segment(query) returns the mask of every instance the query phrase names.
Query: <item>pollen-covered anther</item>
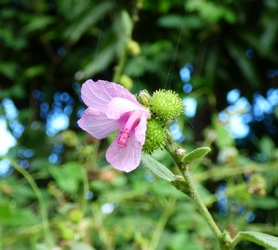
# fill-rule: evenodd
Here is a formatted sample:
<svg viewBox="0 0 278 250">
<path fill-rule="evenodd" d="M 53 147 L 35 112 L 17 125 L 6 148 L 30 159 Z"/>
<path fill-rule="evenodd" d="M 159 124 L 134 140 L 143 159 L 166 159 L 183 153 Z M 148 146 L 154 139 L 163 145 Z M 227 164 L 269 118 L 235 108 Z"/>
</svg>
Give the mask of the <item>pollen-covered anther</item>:
<svg viewBox="0 0 278 250">
<path fill-rule="evenodd" d="M 127 145 L 128 140 L 130 136 L 130 130 L 127 128 L 122 128 L 118 136 L 118 144 L 120 148 L 125 148 Z"/>
</svg>

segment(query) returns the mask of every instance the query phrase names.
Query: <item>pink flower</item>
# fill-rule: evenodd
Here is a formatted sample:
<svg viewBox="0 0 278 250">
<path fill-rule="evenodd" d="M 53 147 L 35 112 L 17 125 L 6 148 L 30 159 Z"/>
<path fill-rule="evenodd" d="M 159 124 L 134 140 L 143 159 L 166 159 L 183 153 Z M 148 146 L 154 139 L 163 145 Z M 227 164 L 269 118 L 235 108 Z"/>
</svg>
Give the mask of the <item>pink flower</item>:
<svg viewBox="0 0 278 250">
<path fill-rule="evenodd" d="M 142 147 L 145 141 L 146 128 L 147 120 L 149 116 L 149 112 L 139 103 L 131 93 L 120 85 L 111 82 L 100 80 L 96 81 L 88 80 L 82 85 L 81 92 L 81 96 L 84 103 L 88 106 L 78 123 L 81 128 L 89 133 L 96 138 L 101 139 L 119 130 L 119 132 L 112 143 L 109 147 L 106 153 L 106 159 L 114 168 L 128 172 L 133 170 L 139 166 Z"/>
</svg>

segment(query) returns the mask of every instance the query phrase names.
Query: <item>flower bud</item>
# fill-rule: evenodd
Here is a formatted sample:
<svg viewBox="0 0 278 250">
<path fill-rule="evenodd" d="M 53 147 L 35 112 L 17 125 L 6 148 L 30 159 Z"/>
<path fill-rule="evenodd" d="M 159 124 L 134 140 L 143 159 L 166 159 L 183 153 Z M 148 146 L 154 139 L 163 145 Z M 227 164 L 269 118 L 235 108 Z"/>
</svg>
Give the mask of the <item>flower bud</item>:
<svg viewBox="0 0 278 250">
<path fill-rule="evenodd" d="M 166 132 L 164 128 L 163 129 L 163 125 L 160 121 L 153 119 L 149 119 L 147 124 L 147 128 L 146 135 L 145 144 L 143 145 L 143 149 L 142 149 L 144 153 L 151 154 L 156 150 L 163 147 L 165 144 L 166 136 Z"/>
<path fill-rule="evenodd" d="M 259 196 L 265 196 L 266 194 L 266 186 L 267 186 L 265 178 L 262 175 L 258 174 L 253 174 L 250 179 L 248 185 L 248 192 L 253 194 L 257 194 Z"/>
<path fill-rule="evenodd" d="M 141 49 L 139 43 L 133 40 L 130 40 L 127 45 L 128 52 L 133 56 L 136 56 L 140 54 L 141 53 Z"/>
<path fill-rule="evenodd" d="M 184 111 L 184 107 L 181 99 L 178 95 L 178 94 L 170 90 L 159 90 L 154 93 L 150 103 L 152 113 L 154 113 L 159 120 L 164 120 L 172 119 L 178 116 Z"/>
<path fill-rule="evenodd" d="M 151 97 L 147 90 L 143 90 L 138 93 L 136 97 L 138 102 L 144 106 L 147 107 L 149 107 L 149 102 L 150 104 Z"/>
<path fill-rule="evenodd" d="M 127 89 L 131 89 L 133 85 L 133 81 L 132 80 L 129 76 L 125 75 L 122 75 L 120 79 L 120 82 L 119 82 L 123 87 Z"/>
<path fill-rule="evenodd" d="M 186 150 L 182 148 L 178 148 L 176 151 L 176 154 L 180 162 L 181 161 L 182 161 L 185 156 L 187 155 L 187 151 Z"/>
<path fill-rule="evenodd" d="M 65 222 L 60 222 L 58 225 L 58 227 L 60 231 L 60 235 L 63 240 L 70 241 L 74 239 L 75 232 L 74 232 L 73 228 L 69 227 L 69 225 Z"/>
<path fill-rule="evenodd" d="M 69 217 L 71 221 L 71 222 L 75 223 L 79 223 L 83 217 L 83 214 L 81 210 L 79 209 L 74 209 L 69 212 Z"/>
</svg>

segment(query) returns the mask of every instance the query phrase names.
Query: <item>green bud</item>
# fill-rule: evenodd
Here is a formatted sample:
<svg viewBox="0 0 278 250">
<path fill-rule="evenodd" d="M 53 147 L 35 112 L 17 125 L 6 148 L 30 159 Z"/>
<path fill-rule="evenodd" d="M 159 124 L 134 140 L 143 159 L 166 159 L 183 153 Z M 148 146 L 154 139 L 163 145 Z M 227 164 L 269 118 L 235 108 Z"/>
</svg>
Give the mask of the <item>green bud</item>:
<svg viewBox="0 0 278 250">
<path fill-rule="evenodd" d="M 136 56 L 140 54 L 141 53 L 141 49 L 139 43 L 133 40 L 130 40 L 127 45 L 127 48 L 129 52 L 132 56 Z"/>
<path fill-rule="evenodd" d="M 58 225 L 59 230 L 60 228 L 60 235 L 63 240 L 65 240 L 70 241 L 74 239 L 74 237 L 75 233 L 73 228 L 69 227 L 66 222 L 61 222 Z"/>
<path fill-rule="evenodd" d="M 146 107 L 149 107 L 149 102 L 150 104 L 151 97 L 147 90 L 143 90 L 139 92 L 140 93 L 136 95 L 138 96 L 136 96 L 139 103 Z"/>
<path fill-rule="evenodd" d="M 181 99 L 178 95 L 178 94 L 170 90 L 163 90 L 165 89 L 157 91 L 153 94 L 153 96 L 150 103 L 152 113 L 154 113 L 159 120 L 165 120 L 172 119 L 178 116 L 184 111 L 184 107 Z"/>
<path fill-rule="evenodd" d="M 74 209 L 69 212 L 69 216 L 70 220 L 74 223 L 79 223 L 83 217 L 83 214 L 81 210 L 79 209 Z"/>
<path fill-rule="evenodd" d="M 178 148 L 176 151 L 176 153 L 179 159 L 182 160 L 184 157 L 185 156 L 187 155 L 187 151 L 186 150 L 182 148 Z"/>
<path fill-rule="evenodd" d="M 133 81 L 132 80 L 129 76 L 125 75 L 122 75 L 119 82 L 121 85 L 127 89 L 131 89 L 133 85 Z"/>
<path fill-rule="evenodd" d="M 229 231 L 228 233 L 225 229 L 224 232 L 222 234 L 222 240 L 224 243 L 228 243 L 232 241 L 231 237 L 229 233 Z"/>
<path fill-rule="evenodd" d="M 257 194 L 259 196 L 265 196 L 266 194 L 266 186 L 267 186 L 265 178 L 260 174 L 253 174 L 250 179 L 248 185 L 248 192 L 252 194 Z"/>
<path fill-rule="evenodd" d="M 71 130 L 66 130 L 61 133 L 61 139 L 63 143 L 64 144 L 69 147 L 74 148 L 78 145 L 79 141 L 78 143 L 78 138 L 75 132 Z"/>
<path fill-rule="evenodd" d="M 145 144 L 143 145 L 143 149 L 142 149 L 144 153 L 149 154 L 153 153 L 156 150 L 163 147 L 165 144 L 166 136 L 166 132 L 164 128 L 163 129 L 163 125 L 160 121 L 153 119 L 149 119 L 147 124 L 147 128 L 146 135 Z"/>
</svg>

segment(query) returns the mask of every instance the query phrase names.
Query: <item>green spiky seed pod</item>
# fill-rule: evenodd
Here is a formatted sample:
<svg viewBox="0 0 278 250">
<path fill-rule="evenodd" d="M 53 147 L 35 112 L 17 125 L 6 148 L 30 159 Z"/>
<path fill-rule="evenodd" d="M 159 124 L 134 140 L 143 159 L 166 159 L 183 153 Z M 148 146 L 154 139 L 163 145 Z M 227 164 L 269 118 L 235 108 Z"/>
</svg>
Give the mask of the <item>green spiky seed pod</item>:
<svg viewBox="0 0 278 250">
<path fill-rule="evenodd" d="M 166 121 L 164 120 L 172 119 L 180 115 L 184 110 L 184 106 L 181 99 L 178 95 L 178 94 L 170 90 L 166 90 L 162 89 L 163 90 L 159 90 L 154 93 L 150 103 L 151 111 L 156 115 L 157 119 Z"/>
<path fill-rule="evenodd" d="M 143 146 L 143 152 L 147 154 L 151 154 L 156 150 L 164 147 L 166 138 L 166 132 L 164 128 L 163 127 L 163 123 L 160 122 L 160 121 L 153 119 L 149 119 L 147 124 L 147 128 L 146 135 L 145 143 Z"/>
</svg>

